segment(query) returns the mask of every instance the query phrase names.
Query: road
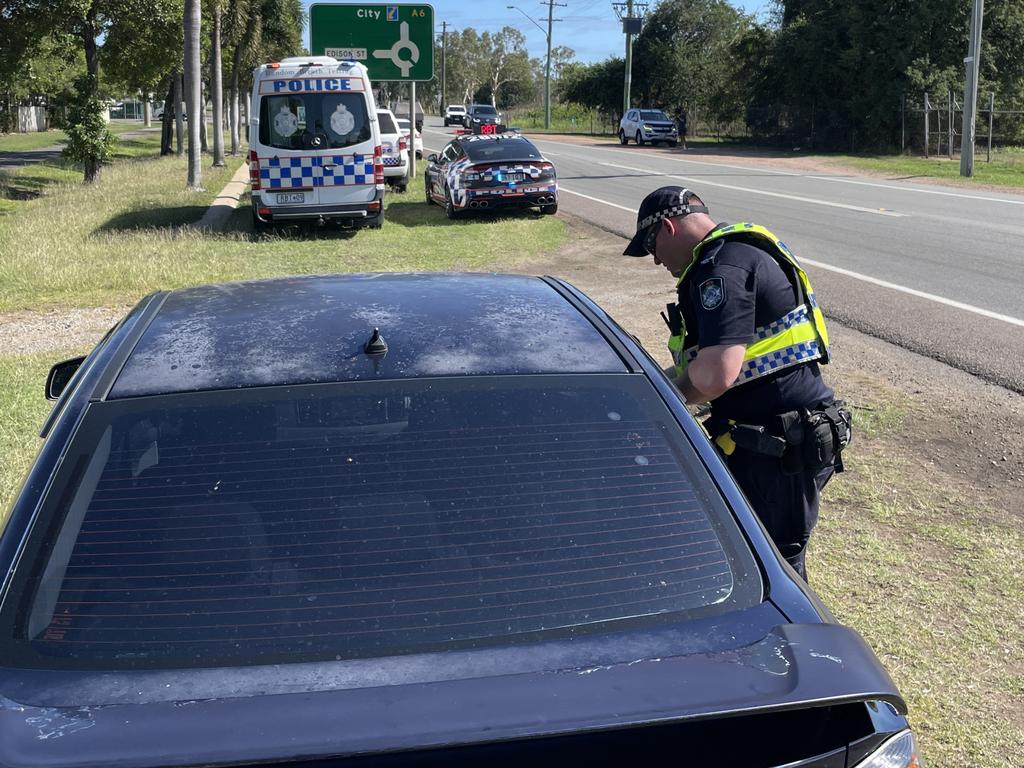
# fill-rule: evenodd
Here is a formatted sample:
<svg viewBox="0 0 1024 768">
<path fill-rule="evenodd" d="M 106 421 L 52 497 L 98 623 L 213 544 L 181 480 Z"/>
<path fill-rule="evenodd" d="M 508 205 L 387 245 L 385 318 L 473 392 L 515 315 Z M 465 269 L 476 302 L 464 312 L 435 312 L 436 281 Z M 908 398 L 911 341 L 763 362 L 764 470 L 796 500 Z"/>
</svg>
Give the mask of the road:
<svg viewBox="0 0 1024 768">
<path fill-rule="evenodd" d="M 1024 395 L 1024 199 L 1024 195 L 910 183 L 863 176 L 789 171 L 758 164 L 757 159 L 723 161 L 710 154 L 611 143 L 530 136 L 557 168 L 560 190 L 559 207 L 623 238 L 634 232 L 636 206 L 645 194 L 661 185 L 678 184 L 700 192 L 717 221 L 751 221 L 765 225 L 782 237 L 804 264 L 828 315 L 843 324 L 947 363 Z M 441 148 L 453 133 L 436 118 L 427 118 L 423 133 L 427 153 Z"/>
<path fill-rule="evenodd" d="M 15 168 L 30 164 L 43 162 L 61 157 L 62 146 L 54 145 L 54 146 L 31 150 L 8 152 L 0 152 L 0 170 Z"/>
</svg>

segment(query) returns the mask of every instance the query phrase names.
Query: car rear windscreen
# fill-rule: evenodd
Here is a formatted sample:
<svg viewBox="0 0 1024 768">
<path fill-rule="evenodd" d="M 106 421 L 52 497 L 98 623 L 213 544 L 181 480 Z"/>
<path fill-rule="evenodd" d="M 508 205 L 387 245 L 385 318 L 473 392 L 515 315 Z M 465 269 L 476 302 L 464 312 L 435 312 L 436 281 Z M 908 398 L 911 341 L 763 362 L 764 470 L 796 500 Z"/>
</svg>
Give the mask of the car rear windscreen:
<svg viewBox="0 0 1024 768">
<path fill-rule="evenodd" d="M 528 642 L 720 614 L 761 601 L 761 579 L 744 539 L 680 427 L 644 377 L 633 374 L 483 377 L 314 385 L 136 398 L 92 404 L 60 470 L 3 615 L 9 662 L 54 667 L 204 666 L 361 657 Z"/>
<path fill-rule="evenodd" d="M 470 159 L 475 162 L 511 160 L 541 160 L 541 155 L 535 146 L 526 139 L 518 138 L 500 138 L 494 139 L 489 138 L 461 142 Z"/>
<path fill-rule="evenodd" d="M 343 148 L 370 140 L 372 134 L 366 108 L 366 96 L 361 93 L 289 93 L 263 96 L 260 103 L 259 140 L 263 146 L 292 150 Z M 319 145 L 314 139 L 320 138 Z"/>
</svg>

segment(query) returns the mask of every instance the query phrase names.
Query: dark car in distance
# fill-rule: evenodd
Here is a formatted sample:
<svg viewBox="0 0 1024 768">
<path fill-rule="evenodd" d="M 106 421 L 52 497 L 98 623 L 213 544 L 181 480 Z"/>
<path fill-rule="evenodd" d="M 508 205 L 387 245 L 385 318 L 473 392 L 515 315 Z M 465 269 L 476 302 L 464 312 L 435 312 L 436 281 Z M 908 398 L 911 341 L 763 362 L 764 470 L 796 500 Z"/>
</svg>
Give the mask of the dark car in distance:
<svg viewBox="0 0 1024 768">
<path fill-rule="evenodd" d="M 455 219 L 469 212 L 516 208 L 537 208 L 543 214 L 552 215 L 557 212 L 558 189 L 555 167 L 532 142 L 514 131 L 487 135 L 458 136 L 449 142 L 439 154 L 428 154 L 425 175 L 426 203 L 443 205 L 448 218 Z"/>
<path fill-rule="evenodd" d="M 501 114 L 494 106 L 483 104 L 472 104 L 468 109 L 463 123 L 465 127 L 470 129 L 484 125 L 497 125 L 501 123 Z"/>
<path fill-rule="evenodd" d="M 158 292 L 143 299 L 86 357 L 57 364 L 46 385 L 55 407 L 42 429 L 43 446 L 14 503 L 0 543 L 0 765 L 6 767 L 279 766 L 676 765 L 827 768 L 909 768 L 918 765 L 901 695 L 859 635 L 836 621 L 775 551 L 718 456 L 655 361 L 596 305 L 560 279 L 515 276 L 373 274 L 290 278 Z"/>
</svg>

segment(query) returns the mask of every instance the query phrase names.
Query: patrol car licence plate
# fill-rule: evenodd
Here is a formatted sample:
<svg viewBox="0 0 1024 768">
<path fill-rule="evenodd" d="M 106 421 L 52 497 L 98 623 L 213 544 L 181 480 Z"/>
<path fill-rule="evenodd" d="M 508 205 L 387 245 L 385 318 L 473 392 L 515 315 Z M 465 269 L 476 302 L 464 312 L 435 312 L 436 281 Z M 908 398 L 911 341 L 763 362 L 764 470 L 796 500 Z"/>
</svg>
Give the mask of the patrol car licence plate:
<svg viewBox="0 0 1024 768">
<path fill-rule="evenodd" d="M 278 204 L 300 203 L 304 203 L 304 192 L 293 192 L 291 193 L 280 193 L 275 196 Z"/>
<path fill-rule="evenodd" d="M 506 180 L 512 182 L 516 182 L 521 181 L 525 179 L 525 174 L 521 173 L 510 173 L 505 176 Z"/>
</svg>

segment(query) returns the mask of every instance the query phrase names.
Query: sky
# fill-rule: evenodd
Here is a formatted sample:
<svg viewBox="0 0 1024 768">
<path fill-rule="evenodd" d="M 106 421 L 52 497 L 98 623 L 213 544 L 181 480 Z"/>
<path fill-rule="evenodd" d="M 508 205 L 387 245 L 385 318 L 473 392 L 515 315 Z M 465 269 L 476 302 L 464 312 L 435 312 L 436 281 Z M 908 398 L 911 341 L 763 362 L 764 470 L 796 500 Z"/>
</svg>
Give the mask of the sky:
<svg viewBox="0 0 1024 768">
<path fill-rule="evenodd" d="M 472 26 L 476 31 L 496 31 L 505 26 L 512 26 L 520 30 L 526 37 L 528 51 L 532 57 L 543 59 L 546 54 L 547 7 L 538 0 L 432 0 L 435 18 L 435 31 L 441 33 L 441 21 L 448 21 L 450 31 Z M 612 0 L 556 0 L 567 5 L 555 8 L 555 18 L 563 20 L 553 24 L 552 46 L 565 45 L 575 50 L 578 61 L 589 63 L 600 61 L 612 55 L 624 55 L 624 39 L 619 22 L 612 7 Z M 733 0 L 732 4 L 747 12 L 760 16 L 768 11 L 771 0 Z M 507 9 L 508 5 L 518 6 L 521 10 Z M 529 21 L 527 15 L 535 20 L 539 27 Z M 307 9 L 312 0 L 303 0 Z"/>
</svg>

